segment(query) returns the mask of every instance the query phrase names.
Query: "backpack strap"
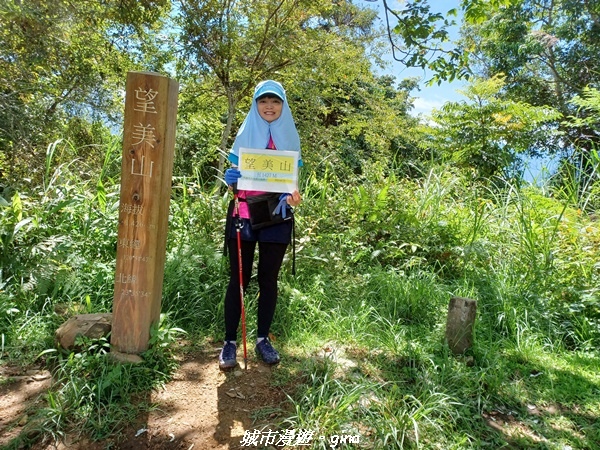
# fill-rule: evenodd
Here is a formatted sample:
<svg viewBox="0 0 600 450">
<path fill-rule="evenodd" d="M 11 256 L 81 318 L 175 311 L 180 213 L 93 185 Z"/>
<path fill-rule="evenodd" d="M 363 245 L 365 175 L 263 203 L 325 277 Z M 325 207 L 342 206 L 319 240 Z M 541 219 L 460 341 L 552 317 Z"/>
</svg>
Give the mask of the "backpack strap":
<svg viewBox="0 0 600 450">
<path fill-rule="evenodd" d="M 292 275 L 295 276 L 296 274 L 295 264 L 296 262 L 296 249 L 295 228 L 295 216 L 292 216 Z"/>
</svg>

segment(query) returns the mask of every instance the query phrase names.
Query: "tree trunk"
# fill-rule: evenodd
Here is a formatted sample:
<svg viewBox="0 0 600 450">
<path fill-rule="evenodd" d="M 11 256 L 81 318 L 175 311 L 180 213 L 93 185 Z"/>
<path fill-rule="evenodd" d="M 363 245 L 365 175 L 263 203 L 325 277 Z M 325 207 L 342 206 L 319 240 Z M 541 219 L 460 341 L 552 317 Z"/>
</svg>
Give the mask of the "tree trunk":
<svg viewBox="0 0 600 450">
<path fill-rule="evenodd" d="M 228 91 L 228 113 L 227 118 L 226 125 L 223 131 L 220 145 L 221 153 L 219 157 L 219 163 L 218 168 L 219 174 L 223 174 L 225 167 L 225 156 L 228 152 L 227 145 L 231 131 L 236 109 L 237 103 L 233 94 Z"/>
</svg>

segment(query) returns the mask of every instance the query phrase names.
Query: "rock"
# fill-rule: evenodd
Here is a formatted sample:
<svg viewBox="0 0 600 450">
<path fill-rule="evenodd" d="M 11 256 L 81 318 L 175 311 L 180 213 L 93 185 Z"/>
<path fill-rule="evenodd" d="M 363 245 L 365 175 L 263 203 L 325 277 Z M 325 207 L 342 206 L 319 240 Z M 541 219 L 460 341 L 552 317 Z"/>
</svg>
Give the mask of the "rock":
<svg viewBox="0 0 600 450">
<path fill-rule="evenodd" d="M 99 314 L 81 314 L 74 316 L 69 319 L 58 328 L 55 334 L 55 338 L 58 345 L 64 349 L 71 350 L 75 349 L 75 341 L 77 336 L 84 336 L 93 339 L 98 339 L 107 335 L 111 330 L 112 314 L 109 313 Z"/>
<path fill-rule="evenodd" d="M 51 378 L 52 375 L 51 374 L 49 371 L 45 371 L 32 376 L 33 377 L 31 377 L 33 381 L 37 382 L 45 380 Z"/>
<path fill-rule="evenodd" d="M 138 364 L 143 362 L 143 358 L 136 354 L 130 354 L 116 351 L 112 348 L 110 354 L 109 352 L 109 357 L 116 361 L 121 363 Z"/>
</svg>

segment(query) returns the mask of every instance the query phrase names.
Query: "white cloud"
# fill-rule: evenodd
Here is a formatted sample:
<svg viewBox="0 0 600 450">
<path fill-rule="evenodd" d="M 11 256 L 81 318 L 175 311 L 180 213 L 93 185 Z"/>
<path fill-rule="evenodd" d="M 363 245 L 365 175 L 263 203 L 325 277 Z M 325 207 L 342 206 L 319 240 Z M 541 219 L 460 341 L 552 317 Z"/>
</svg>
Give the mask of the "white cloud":
<svg viewBox="0 0 600 450">
<path fill-rule="evenodd" d="M 414 115 L 425 114 L 429 115 L 434 108 L 439 109 L 446 102 L 443 100 L 436 100 L 428 99 L 421 97 L 417 97 L 413 103 L 414 107 L 410 114 Z"/>
</svg>

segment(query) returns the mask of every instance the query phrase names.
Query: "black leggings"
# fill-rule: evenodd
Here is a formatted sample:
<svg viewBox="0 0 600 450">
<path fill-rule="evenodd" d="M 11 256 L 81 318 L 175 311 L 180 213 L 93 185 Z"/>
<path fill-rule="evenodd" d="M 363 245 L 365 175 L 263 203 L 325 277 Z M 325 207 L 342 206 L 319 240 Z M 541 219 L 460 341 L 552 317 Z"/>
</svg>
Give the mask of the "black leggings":
<svg viewBox="0 0 600 450">
<path fill-rule="evenodd" d="M 259 287 L 259 293 L 257 317 L 257 337 L 267 337 L 274 315 L 277 299 L 277 279 L 288 244 L 263 242 L 258 242 L 259 254 L 257 276 Z M 237 332 L 241 314 L 238 256 L 237 239 L 229 239 L 228 244 L 230 267 L 230 281 L 226 292 L 224 308 L 225 326 L 225 340 L 236 340 Z M 242 241 L 242 253 L 243 287 L 245 293 L 251 277 L 256 241 Z"/>
</svg>

